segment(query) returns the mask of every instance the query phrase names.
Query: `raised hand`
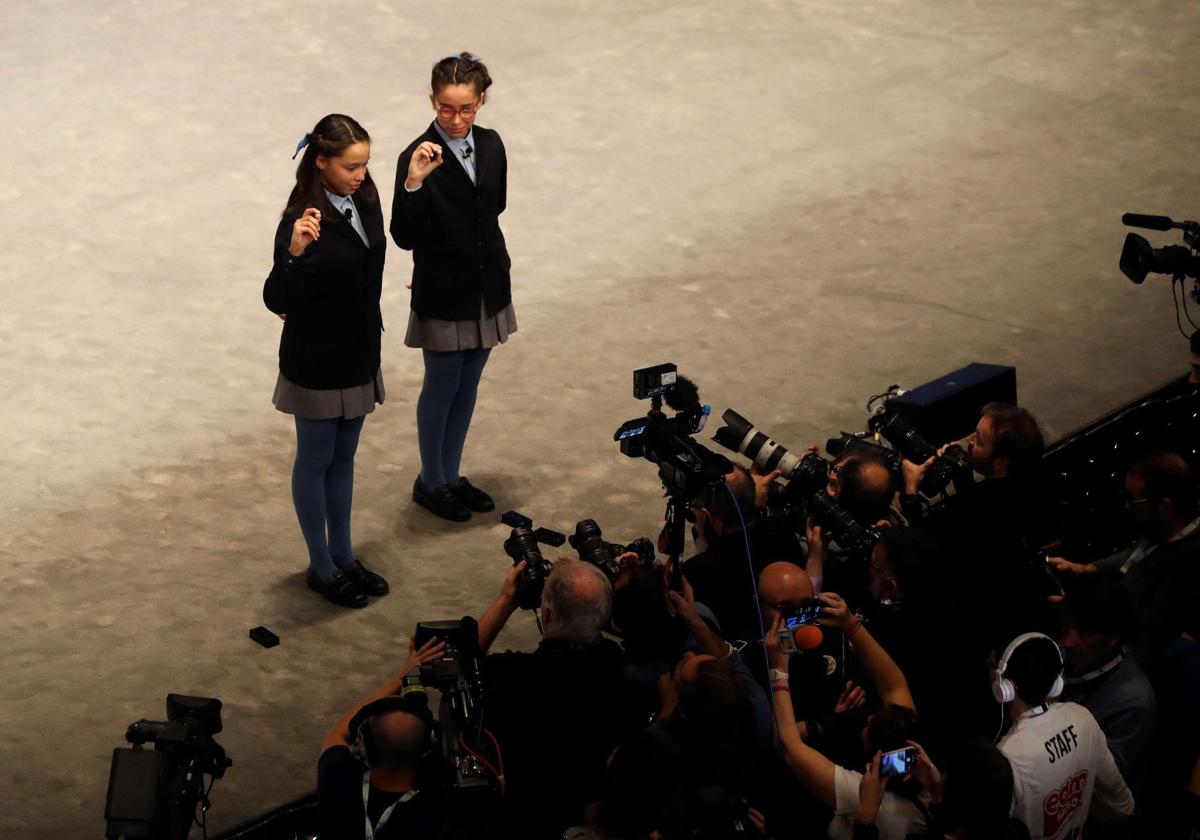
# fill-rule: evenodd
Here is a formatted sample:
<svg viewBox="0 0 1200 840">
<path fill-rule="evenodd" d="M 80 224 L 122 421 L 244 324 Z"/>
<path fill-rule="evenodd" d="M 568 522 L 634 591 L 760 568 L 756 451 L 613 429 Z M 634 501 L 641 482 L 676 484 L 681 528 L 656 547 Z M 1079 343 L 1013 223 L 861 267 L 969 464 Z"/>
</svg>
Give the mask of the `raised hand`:
<svg viewBox="0 0 1200 840">
<path fill-rule="evenodd" d="M 916 495 L 926 472 L 936 459 L 931 457 L 920 464 L 916 464 L 903 457 L 901 462 L 904 484 L 904 491 L 906 495 Z"/>
<path fill-rule="evenodd" d="M 294 223 L 288 252 L 294 257 L 299 257 L 310 244 L 318 239 L 320 235 L 320 229 L 321 215 L 320 211 L 314 208 L 308 208 Z"/>
<path fill-rule="evenodd" d="M 865 692 L 861 686 L 857 686 L 851 681 L 847 681 L 839 696 L 834 708 L 834 713 L 839 714 L 843 712 L 863 706 L 866 700 Z"/>
<path fill-rule="evenodd" d="M 402 671 L 403 674 L 407 674 L 419 668 L 423 663 L 437 660 L 442 657 L 446 648 L 446 643 L 434 637 L 421 646 L 418 650 L 411 639 L 409 643 L 409 657 Z"/>
<path fill-rule="evenodd" d="M 750 471 L 750 475 L 755 487 L 755 501 L 756 507 L 763 508 L 767 506 L 769 496 L 770 486 L 782 475 L 782 471 L 777 469 L 765 474 L 759 473 L 757 466 L 753 466 Z"/>
<path fill-rule="evenodd" d="M 917 753 L 917 760 L 911 772 L 913 776 L 921 787 L 932 794 L 935 802 L 941 800 L 943 778 L 940 772 L 921 745 L 914 741 L 908 739 L 907 744 L 915 749 Z"/>
<path fill-rule="evenodd" d="M 849 607 L 841 596 L 831 592 L 821 592 L 818 597 L 822 604 L 817 623 L 822 625 L 836 627 L 844 633 L 848 633 L 854 628 L 856 619 Z"/>
<path fill-rule="evenodd" d="M 1057 572 L 1075 575 L 1083 575 L 1095 573 L 1097 571 L 1097 567 L 1091 564 L 1082 564 L 1069 561 L 1061 557 L 1051 556 L 1047 558 L 1047 563 Z"/>
<path fill-rule="evenodd" d="M 409 189 L 416 189 L 422 184 L 426 177 L 445 162 L 441 145 L 426 140 L 417 147 L 410 159 L 405 186 Z"/>
</svg>

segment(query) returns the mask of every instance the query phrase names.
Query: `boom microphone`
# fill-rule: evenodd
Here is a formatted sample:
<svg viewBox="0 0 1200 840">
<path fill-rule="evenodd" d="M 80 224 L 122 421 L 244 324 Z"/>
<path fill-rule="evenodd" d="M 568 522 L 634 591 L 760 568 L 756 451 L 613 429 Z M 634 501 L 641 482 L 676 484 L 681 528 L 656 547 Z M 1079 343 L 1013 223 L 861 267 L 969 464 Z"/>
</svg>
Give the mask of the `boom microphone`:
<svg viewBox="0 0 1200 840">
<path fill-rule="evenodd" d="M 1168 217 L 1162 216 L 1127 213 L 1122 215 L 1122 223 L 1127 226 L 1162 231 L 1169 231 L 1175 227 L 1173 220 Z"/>
</svg>

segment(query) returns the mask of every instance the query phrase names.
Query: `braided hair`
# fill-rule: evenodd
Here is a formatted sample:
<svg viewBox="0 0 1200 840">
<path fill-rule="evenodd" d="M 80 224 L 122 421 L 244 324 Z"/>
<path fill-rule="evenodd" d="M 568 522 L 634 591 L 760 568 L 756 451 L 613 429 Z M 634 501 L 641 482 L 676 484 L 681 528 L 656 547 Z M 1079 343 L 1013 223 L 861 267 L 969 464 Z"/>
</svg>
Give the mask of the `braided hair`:
<svg viewBox="0 0 1200 840">
<path fill-rule="evenodd" d="M 462 84 L 472 85 L 477 96 L 481 96 L 493 84 L 485 64 L 477 57 L 465 51 L 459 54 L 446 57 L 437 62 L 433 67 L 431 77 L 431 90 L 435 96 L 445 87 Z"/>
</svg>

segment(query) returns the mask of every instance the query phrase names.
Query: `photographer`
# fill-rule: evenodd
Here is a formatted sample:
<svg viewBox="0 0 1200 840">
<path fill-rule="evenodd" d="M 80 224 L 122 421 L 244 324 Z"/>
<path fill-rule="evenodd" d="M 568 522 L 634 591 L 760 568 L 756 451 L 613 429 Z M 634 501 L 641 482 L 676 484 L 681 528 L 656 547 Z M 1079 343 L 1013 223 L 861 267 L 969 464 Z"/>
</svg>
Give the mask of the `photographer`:
<svg viewBox="0 0 1200 840">
<path fill-rule="evenodd" d="M 852 822 L 859 813 L 862 773 L 840 766 L 810 746 L 801 738 L 790 702 L 780 702 L 791 690 L 788 674 L 789 657 L 780 647 L 779 636 L 783 620 L 778 616 L 772 624 L 765 641 L 772 668 L 772 690 L 776 695 L 775 709 L 779 735 L 788 767 L 805 788 L 835 812 L 828 831 L 831 837 L 852 837 Z M 818 623 L 840 629 L 849 640 L 855 659 L 872 681 L 880 699 L 881 709 L 869 716 L 861 734 L 864 755 L 906 747 L 916 725 L 916 711 L 904 675 L 838 595 L 826 592 L 819 596 L 824 605 Z M 927 827 L 924 805 L 913 790 L 893 784 L 884 794 L 877 818 L 881 837 L 899 839 Z"/>
<path fill-rule="evenodd" d="M 973 598 L 972 623 L 967 629 L 975 634 L 980 656 L 986 654 L 985 628 L 1012 623 L 1041 627 L 1049 617 L 1042 595 L 1044 573 L 1036 552 L 1044 540 L 1038 503 L 1036 479 L 1044 446 L 1043 435 L 1034 417 L 1025 409 L 995 401 L 984 406 L 975 431 L 964 441 L 968 460 L 982 479 L 941 502 L 925 513 L 917 497 L 921 481 L 932 460 L 920 465 L 902 460 L 904 479 L 902 509 L 909 522 L 923 529 L 941 548 L 953 572 L 955 588 Z"/>
<path fill-rule="evenodd" d="M 994 729 L 994 707 L 964 703 L 962 694 L 987 693 L 987 669 L 958 632 L 946 632 L 946 627 L 963 627 L 963 608 L 958 605 L 958 594 L 945 589 L 946 574 L 938 545 L 922 531 L 909 527 L 881 529 L 881 538 L 872 551 L 868 566 L 868 594 L 863 611 L 873 634 L 902 670 L 923 714 L 928 741 L 935 750 L 943 740 L 971 732 L 991 734 Z M 947 691 L 947 684 L 960 687 L 960 692 Z"/>
<path fill-rule="evenodd" d="M 761 816 L 752 817 L 746 803 L 761 795 L 762 775 L 772 754 L 770 711 L 765 694 L 741 661 L 706 625 L 689 596 L 669 593 L 671 607 L 696 637 L 700 652 L 687 651 L 669 672 L 659 677 L 660 708 L 652 724 L 636 735 L 625 740 L 610 759 L 604 795 L 589 811 L 590 832 L 574 836 L 645 837 L 654 835 L 727 837 L 761 823 Z"/>
<path fill-rule="evenodd" d="M 487 654 L 482 663 L 484 724 L 497 738 L 506 775 L 511 834 L 525 838 L 559 838 L 566 827 L 577 823 L 585 806 L 600 795 L 607 758 L 624 733 L 634 731 L 633 715 L 622 690 L 622 652 L 616 644 L 600 635 L 610 618 L 613 592 L 606 576 L 594 566 L 574 558 L 559 558 L 544 582 L 539 610 L 544 636 L 536 651 Z M 486 652 L 517 607 L 517 581 L 525 565 L 523 561 L 511 569 L 496 600 L 479 619 L 479 647 Z"/>
<path fill-rule="evenodd" d="M 737 465 L 725 478 L 730 493 L 716 494 L 708 506 L 693 506 L 696 522 L 693 532 L 699 552 L 684 563 L 683 572 L 695 590 L 697 600 L 711 608 L 726 639 L 753 639 L 759 636 L 752 575 L 757 575 L 767 565 L 776 560 L 792 560 L 800 557 L 800 543 L 787 524 L 775 518 L 759 516 L 759 511 L 766 504 L 767 488 L 778 476 L 777 472 L 762 476 Z M 751 558 L 747 559 L 747 543 Z"/>
<path fill-rule="evenodd" d="M 439 836 L 446 817 L 438 788 L 419 788 L 418 770 L 429 750 L 433 721 L 424 700 L 413 699 L 408 709 L 390 709 L 368 717 L 352 733 L 349 727 L 362 710 L 372 704 L 401 694 L 404 678 L 425 663 L 440 658 L 446 645 L 433 639 L 416 651 L 410 641 L 408 660 L 403 669 L 370 696 L 353 707 L 332 728 L 325 739 L 318 765 L 318 818 L 321 837 L 341 838 L 372 837 L 379 839 Z"/>
<path fill-rule="evenodd" d="M 853 728 L 856 736 L 866 714 L 850 714 L 848 722 L 841 714 L 859 709 L 865 701 L 864 690 L 853 686 L 853 663 L 845 662 L 843 637 L 828 627 L 815 647 L 804 647 L 789 656 L 788 674 L 793 691 L 790 696 L 795 716 L 806 739 L 838 754 L 848 751 L 836 746 L 847 724 Z M 769 564 L 758 579 L 762 627 L 768 628 L 779 619 L 782 610 L 801 605 L 816 597 L 814 585 L 803 569 L 792 563 L 781 561 Z M 748 645 L 741 656 L 764 688 L 770 688 L 771 680 L 760 648 Z M 862 745 L 856 743 L 850 751 L 856 756 Z"/>
<path fill-rule="evenodd" d="M 1028 840 L 1029 832 L 1022 823 L 1010 816 L 1013 796 L 1013 771 L 1008 759 L 995 747 L 982 739 L 966 739 L 955 744 L 948 754 L 944 776 L 917 742 L 908 742 L 917 751 L 917 760 L 911 776 L 932 799 L 929 808 L 932 824 L 926 833 L 908 835 L 910 840 L 920 837 L 937 838 L 941 840 Z M 854 827 L 854 840 L 878 840 L 880 833 L 876 820 L 885 793 L 878 754 L 864 774 L 860 789 L 859 808 Z"/>
<path fill-rule="evenodd" d="M 880 532 L 903 521 L 892 505 L 898 489 L 895 477 L 884 458 L 875 451 L 851 448 L 840 454 L 830 465 L 827 494 L 861 525 Z M 810 516 L 807 523 L 804 538 L 805 568 L 818 590 L 825 589 L 844 593 L 856 604 L 864 594 L 867 586 L 867 571 L 861 556 L 849 553 L 832 541 L 827 531 Z M 817 452 L 815 445 L 810 451 Z"/>
<path fill-rule="evenodd" d="M 728 648 L 717 634 L 719 626 L 710 609 L 695 600 L 693 589 L 685 576 L 682 596 L 669 589 L 670 565 L 640 565 L 635 554 L 626 554 L 619 558 L 622 568 L 614 583 L 612 627 L 619 636 L 624 655 L 624 683 L 633 703 L 647 716 L 656 710 L 659 704 L 659 679 L 662 674 L 669 673 L 685 652 L 702 650 L 723 655 Z"/>
</svg>

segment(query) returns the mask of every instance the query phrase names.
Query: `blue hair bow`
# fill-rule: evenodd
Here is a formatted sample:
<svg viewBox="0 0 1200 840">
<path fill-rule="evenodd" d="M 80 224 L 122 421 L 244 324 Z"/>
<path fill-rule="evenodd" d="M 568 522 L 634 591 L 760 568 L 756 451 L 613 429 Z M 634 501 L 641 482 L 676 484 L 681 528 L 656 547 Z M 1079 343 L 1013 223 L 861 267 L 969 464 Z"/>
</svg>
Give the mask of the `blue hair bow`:
<svg viewBox="0 0 1200 840">
<path fill-rule="evenodd" d="M 480 58 L 469 53 L 465 58 L 459 55 L 452 55 L 445 58 L 441 61 L 454 60 L 463 60 L 472 63 L 480 63 Z"/>
<path fill-rule="evenodd" d="M 297 145 L 292 159 L 294 160 L 297 155 L 309 144 L 311 138 L 311 134 L 306 132 Z"/>
</svg>

